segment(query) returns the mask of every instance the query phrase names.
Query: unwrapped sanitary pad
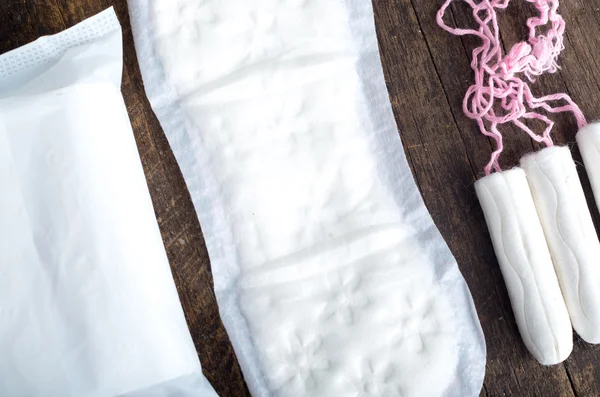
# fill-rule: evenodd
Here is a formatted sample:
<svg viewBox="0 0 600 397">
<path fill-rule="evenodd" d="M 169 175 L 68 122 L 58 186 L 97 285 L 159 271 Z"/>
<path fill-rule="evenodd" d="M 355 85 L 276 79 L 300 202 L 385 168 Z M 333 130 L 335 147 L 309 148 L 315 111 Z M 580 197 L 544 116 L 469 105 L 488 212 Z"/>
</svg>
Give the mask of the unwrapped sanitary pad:
<svg viewBox="0 0 600 397">
<path fill-rule="evenodd" d="M 0 261 L 0 397 L 112 397 L 217 396 L 202 373 L 171 275 L 128 117 L 120 90 L 122 67 L 121 29 L 113 10 L 109 9 L 59 34 L 46 37 L 0 56 Z"/>
<path fill-rule="evenodd" d="M 253 395 L 309 396 L 476 396 L 482 385 L 485 357 L 484 341 L 469 292 L 453 258 L 426 211 L 404 157 L 389 104 L 378 53 L 371 4 L 364 1 L 312 0 L 129 0 L 131 20 L 146 90 L 180 165 L 200 220 L 210 256 L 220 312 Z"/>
</svg>

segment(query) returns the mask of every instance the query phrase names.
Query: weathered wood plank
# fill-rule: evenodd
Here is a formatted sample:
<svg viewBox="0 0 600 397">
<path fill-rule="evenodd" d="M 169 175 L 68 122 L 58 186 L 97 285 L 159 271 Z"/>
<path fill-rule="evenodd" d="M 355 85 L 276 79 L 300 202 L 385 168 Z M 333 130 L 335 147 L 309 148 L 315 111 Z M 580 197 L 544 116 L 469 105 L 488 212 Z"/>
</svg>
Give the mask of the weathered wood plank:
<svg viewBox="0 0 600 397">
<path fill-rule="evenodd" d="M 527 353 L 518 334 L 504 285 L 472 184 L 480 171 L 487 162 L 491 150 L 489 141 L 479 134 L 473 122 L 462 114 L 462 98 L 472 79 L 470 67 L 470 52 L 474 44 L 449 35 L 436 25 L 435 16 L 439 4 L 427 1 L 396 0 L 375 2 L 380 44 L 391 98 L 403 141 L 414 162 L 414 170 L 429 210 L 453 252 L 471 288 L 488 343 L 488 374 L 485 392 L 489 395 L 573 395 L 565 370 L 562 366 L 543 368 Z M 507 155 L 509 163 L 516 164 L 522 154 L 533 149 L 528 137 L 520 137 Z M 461 26 L 469 23 L 469 14 L 457 7 L 456 15 L 452 15 Z M 416 139 L 431 146 L 415 146 Z M 432 152 L 431 147 L 437 148 L 439 152 Z M 466 155 L 468 164 L 462 164 Z M 406 114 L 413 115 L 408 121 Z"/>
<path fill-rule="evenodd" d="M 463 258 L 460 250 L 465 246 L 465 242 L 459 242 L 457 246 L 442 225 L 447 222 L 454 208 L 447 208 L 446 213 L 438 214 L 435 208 L 448 203 L 448 197 L 442 191 L 435 194 L 422 190 L 427 205 L 455 255 L 473 293 L 487 340 L 488 356 L 486 383 L 483 393 L 490 395 L 594 395 L 596 388 L 592 370 L 596 366 L 595 354 L 589 351 L 596 350 L 578 339 L 575 351 L 565 366 L 541 367 L 526 352 L 518 335 L 509 306 L 505 288 L 498 273 L 495 282 L 496 295 L 489 295 L 494 307 L 478 304 L 480 289 L 486 289 L 484 276 L 474 282 L 469 276 L 472 271 L 484 272 L 482 265 L 492 266 L 497 269 L 497 264 L 492 252 L 488 248 L 478 264 L 473 253 L 467 254 L 468 258 Z M 443 38 L 449 35 L 438 28 L 435 22 L 435 13 L 442 2 L 412 0 L 412 6 L 418 16 L 419 26 L 412 24 L 408 29 L 414 31 L 421 29 L 435 67 L 437 77 L 428 71 L 421 79 L 409 78 L 402 82 L 406 84 L 423 79 L 438 77 L 447 94 L 449 104 L 465 143 L 471 139 L 474 127 L 464 126 L 461 108 L 462 97 L 472 78 L 463 84 L 462 76 L 470 75 L 468 64 L 470 58 L 465 58 L 460 43 L 470 52 L 477 42 L 470 38 Z M 584 64 L 571 61 L 569 66 L 578 68 L 571 74 L 567 71 L 541 78 L 539 84 L 533 87 L 535 94 L 570 91 L 578 101 L 597 97 L 592 70 L 595 41 L 576 38 L 577 46 L 588 45 L 579 51 L 585 52 L 587 57 Z M 523 29 L 525 19 L 532 11 L 525 2 L 514 2 L 500 20 L 503 42 L 506 48 L 526 37 L 527 31 Z M 503 130 L 509 142 L 503 157 L 503 164 L 508 167 L 518 164 L 518 159 L 538 145 L 531 142 L 527 136 L 509 128 Z M 392 61 L 386 56 L 396 45 L 385 46 L 386 38 L 379 34 L 385 64 L 399 64 L 399 70 L 386 70 L 390 83 L 400 78 L 394 72 L 404 73 L 409 76 L 416 69 L 422 69 L 422 63 L 414 62 L 411 56 Z M 569 115 L 554 117 L 557 122 L 555 140 L 559 144 L 573 142 L 576 129 L 574 121 Z M 460 26 L 473 26 L 470 8 L 460 2 L 455 2 L 448 23 L 456 23 Z M 431 107 L 427 100 L 396 107 L 398 119 L 413 111 L 412 107 Z M 476 230 L 466 231 L 466 235 L 475 234 L 486 235 L 486 230 L 477 219 L 462 219 Z M 587 2 L 586 24 L 580 24 L 573 35 L 579 35 L 581 26 L 586 26 L 589 35 L 589 27 L 594 26 L 593 15 Z M 417 180 L 421 186 L 431 183 L 429 174 L 420 172 L 415 166 Z M 383 7 L 390 7 L 390 12 L 403 12 L 389 2 L 380 2 Z M 472 154 L 469 158 L 481 168 L 486 162 Z M 589 201 L 593 203 L 588 181 L 583 181 Z M 488 238 L 483 243 L 472 246 L 475 251 L 485 249 Z M 413 42 L 414 37 L 400 33 L 401 39 Z M 413 131 L 407 130 L 399 123 L 401 134 L 410 135 Z M 451 147 L 458 159 L 462 154 L 462 149 Z M 573 19 L 568 8 L 562 11 L 568 19 Z M 395 96 L 394 87 L 388 86 L 393 102 Z M 581 13 L 582 4 L 577 2 L 573 7 Z M 407 25 L 411 18 L 402 18 L 400 23 Z M 495 312 L 503 317 L 495 319 L 489 315 Z M 391 30 L 404 32 L 401 27 L 397 26 Z M 582 107 L 590 114 L 598 114 L 592 110 Z M 477 210 L 474 218 L 482 218 Z M 450 207 L 456 204 L 452 201 Z"/>
</svg>

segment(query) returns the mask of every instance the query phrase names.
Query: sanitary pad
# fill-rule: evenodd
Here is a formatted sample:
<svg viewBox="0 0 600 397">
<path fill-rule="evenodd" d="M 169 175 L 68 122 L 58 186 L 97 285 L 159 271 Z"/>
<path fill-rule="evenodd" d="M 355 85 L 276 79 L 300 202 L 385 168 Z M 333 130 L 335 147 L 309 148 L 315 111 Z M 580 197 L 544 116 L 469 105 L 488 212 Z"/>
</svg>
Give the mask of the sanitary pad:
<svg viewBox="0 0 600 397">
<path fill-rule="evenodd" d="M 112 397 L 217 396 L 203 375 L 183 314 L 172 278 L 120 89 L 122 66 L 121 28 L 111 8 L 55 36 L 48 36 L 0 56 L 0 262 L 0 397 Z"/>
<path fill-rule="evenodd" d="M 470 295 L 453 258 L 426 211 L 408 167 L 389 104 L 378 53 L 371 5 L 369 1 L 342 0 L 129 0 L 129 4 L 136 47 L 147 94 L 169 140 L 189 188 L 209 251 L 219 309 L 251 391 L 255 396 L 477 396 L 480 390 L 484 374 L 485 344 Z"/>
</svg>

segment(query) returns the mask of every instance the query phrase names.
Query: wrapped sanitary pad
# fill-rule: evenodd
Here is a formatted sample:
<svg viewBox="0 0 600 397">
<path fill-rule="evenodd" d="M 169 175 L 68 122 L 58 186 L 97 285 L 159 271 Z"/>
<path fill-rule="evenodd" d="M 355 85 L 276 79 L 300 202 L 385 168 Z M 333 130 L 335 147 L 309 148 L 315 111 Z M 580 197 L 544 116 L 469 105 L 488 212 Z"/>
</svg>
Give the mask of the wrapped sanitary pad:
<svg viewBox="0 0 600 397">
<path fill-rule="evenodd" d="M 122 67 L 121 30 L 113 10 L 109 9 L 59 34 L 46 37 L 0 56 L 0 262 L 0 396 L 23 397 L 110 397 L 217 396 L 203 375 L 180 305 L 157 224 L 131 128 L 120 90 Z"/>
</svg>

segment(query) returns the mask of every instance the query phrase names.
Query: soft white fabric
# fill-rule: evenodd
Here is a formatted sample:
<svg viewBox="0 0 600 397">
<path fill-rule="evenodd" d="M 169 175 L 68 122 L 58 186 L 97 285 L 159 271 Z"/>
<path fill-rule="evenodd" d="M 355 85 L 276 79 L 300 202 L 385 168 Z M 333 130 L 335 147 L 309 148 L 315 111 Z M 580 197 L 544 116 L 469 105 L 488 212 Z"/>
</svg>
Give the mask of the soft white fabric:
<svg viewBox="0 0 600 397">
<path fill-rule="evenodd" d="M 15 397 L 53 397 L 216 396 L 203 375 L 182 311 L 170 271 L 127 114 L 120 91 L 122 63 L 121 29 L 111 8 L 58 35 L 45 37 L 0 57 L 0 271 L 0 396 Z"/>
<path fill-rule="evenodd" d="M 478 197 L 484 212 L 496 254 L 508 291 L 516 321 L 524 343 L 533 356 L 542 364 L 549 365 L 558 363 L 566 359 L 572 350 L 572 330 L 567 310 L 559 286 L 543 231 L 539 220 L 525 173 L 520 167 L 492 174 L 477 181 L 475 185 Z"/>
<path fill-rule="evenodd" d="M 197 211 L 209 252 L 220 311 L 253 395 L 309 396 L 478 396 L 483 380 L 485 346 L 471 298 L 454 260 L 427 213 L 408 168 L 392 116 L 378 54 L 371 5 L 369 1 L 235 0 L 130 0 L 129 5 L 135 41 L 146 90 L 181 167 Z"/>
<path fill-rule="evenodd" d="M 600 245 L 570 151 L 567 147 L 550 147 L 521 158 L 521 166 L 525 171 L 553 261 L 563 296 L 574 328 L 585 341 L 592 343 L 600 343 Z"/>
</svg>

